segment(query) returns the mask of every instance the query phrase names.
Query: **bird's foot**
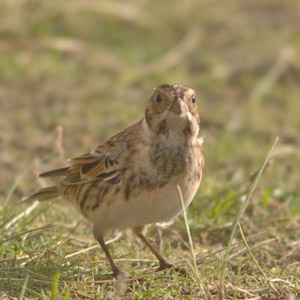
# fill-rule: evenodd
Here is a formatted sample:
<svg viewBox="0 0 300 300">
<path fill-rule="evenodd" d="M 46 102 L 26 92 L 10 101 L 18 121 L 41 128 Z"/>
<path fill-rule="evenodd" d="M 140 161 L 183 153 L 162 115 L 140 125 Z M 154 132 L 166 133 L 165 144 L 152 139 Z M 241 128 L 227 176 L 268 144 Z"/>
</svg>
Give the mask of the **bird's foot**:
<svg viewBox="0 0 300 300">
<path fill-rule="evenodd" d="M 160 265 L 156 270 L 156 272 L 157 272 L 168 269 L 172 268 L 172 265 L 166 261 L 162 261 L 161 260 Z"/>
<path fill-rule="evenodd" d="M 166 262 L 162 262 L 158 268 L 157 267 L 156 272 L 162 271 L 164 270 L 171 269 L 171 268 L 175 271 L 181 274 L 182 275 L 186 275 L 187 273 L 186 269 L 178 267 L 174 267 L 169 263 L 165 261 Z"/>
<path fill-rule="evenodd" d="M 121 280 L 125 280 L 129 278 L 130 277 L 129 274 L 126 273 L 117 268 L 114 268 L 113 273 L 113 275 L 116 279 Z"/>
<path fill-rule="evenodd" d="M 182 275 L 187 275 L 187 272 L 185 268 L 175 267 L 177 268 L 174 268 L 175 271 Z"/>
</svg>

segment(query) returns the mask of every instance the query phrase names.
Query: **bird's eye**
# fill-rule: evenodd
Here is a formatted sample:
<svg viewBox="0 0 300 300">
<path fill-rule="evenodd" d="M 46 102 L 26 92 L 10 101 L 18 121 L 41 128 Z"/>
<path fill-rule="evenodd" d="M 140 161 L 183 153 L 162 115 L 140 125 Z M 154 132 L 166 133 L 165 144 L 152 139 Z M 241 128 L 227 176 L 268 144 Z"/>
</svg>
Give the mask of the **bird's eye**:
<svg viewBox="0 0 300 300">
<path fill-rule="evenodd" d="M 158 103 L 162 101 L 162 98 L 160 94 L 157 94 L 156 98 L 156 102 L 158 102 Z"/>
<path fill-rule="evenodd" d="M 192 100 L 193 104 L 194 103 L 196 102 L 196 98 L 195 95 L 193 95 Z"/>
</svg>

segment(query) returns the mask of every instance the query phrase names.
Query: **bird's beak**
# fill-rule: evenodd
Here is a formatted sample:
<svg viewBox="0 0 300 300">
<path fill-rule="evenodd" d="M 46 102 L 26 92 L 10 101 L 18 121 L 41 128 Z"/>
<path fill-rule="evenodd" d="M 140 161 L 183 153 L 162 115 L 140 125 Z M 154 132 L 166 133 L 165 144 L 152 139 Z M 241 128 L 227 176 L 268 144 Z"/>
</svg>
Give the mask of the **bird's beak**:
<svg viewBox="0 0 300 300">
<path fill-rule="evenodd" d="M 181 98 L 177 97 L 172 103 L 169 109 L 169 111 L 177 115 L 180 115 L 186 112 L 187 111 L 187 107 L 183 100 Z"/>
</svg>

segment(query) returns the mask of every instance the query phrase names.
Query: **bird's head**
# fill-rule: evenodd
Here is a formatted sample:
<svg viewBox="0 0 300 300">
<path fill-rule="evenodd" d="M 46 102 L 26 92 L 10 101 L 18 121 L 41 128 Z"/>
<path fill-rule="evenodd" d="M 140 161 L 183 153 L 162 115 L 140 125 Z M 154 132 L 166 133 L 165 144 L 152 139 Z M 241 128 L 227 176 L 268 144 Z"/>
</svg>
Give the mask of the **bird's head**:
<svg viewBox="0 0 300 300">
<path fill-rule="evenodd" d="M 145 120 L 150 130 L 159 135 L 172 136 L 177 135 L 189 138 L 197 136 L 199 131 L 199 126 L 200 120 L 198 107 L 194 90 L 185 86 L 178 84 L 164 84 L 154 89 L 145 112 Z"/>
</svg>

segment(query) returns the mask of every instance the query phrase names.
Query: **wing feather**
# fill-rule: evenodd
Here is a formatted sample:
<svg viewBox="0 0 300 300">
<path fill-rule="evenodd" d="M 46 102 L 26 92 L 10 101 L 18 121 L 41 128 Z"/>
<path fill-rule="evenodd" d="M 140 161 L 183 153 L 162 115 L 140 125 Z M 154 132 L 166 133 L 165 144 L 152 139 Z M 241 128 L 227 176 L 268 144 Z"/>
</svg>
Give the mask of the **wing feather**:
<svg viewBox="0 0 300 300">
<path fill-rule="evenodd" d="M 69 161 L 71 165 L 67 171 L 64 179 L 62 183 L 66 185 L 72 185 L 81 184 L 96 180 L 103 180 L 112 184 L 116 184 L 120 182 L 122 177 L 122 173 L 125 171 L 125 167 L 124 163 L 128 156 L 128 143 L 126 140 L 115 137 L 115 139 L 111 139 L 104 143 L 91 152 L 75 158 L 70 159 Z"/>
</svg>

